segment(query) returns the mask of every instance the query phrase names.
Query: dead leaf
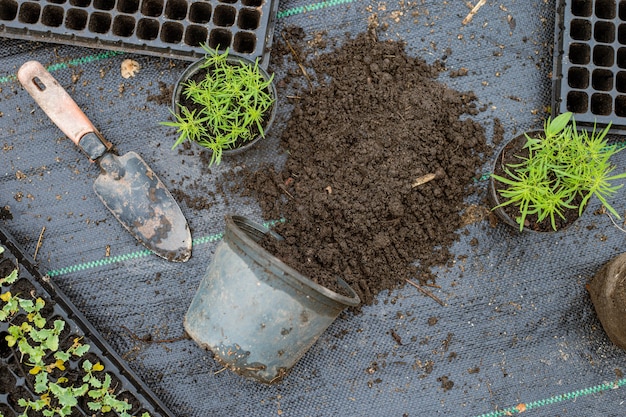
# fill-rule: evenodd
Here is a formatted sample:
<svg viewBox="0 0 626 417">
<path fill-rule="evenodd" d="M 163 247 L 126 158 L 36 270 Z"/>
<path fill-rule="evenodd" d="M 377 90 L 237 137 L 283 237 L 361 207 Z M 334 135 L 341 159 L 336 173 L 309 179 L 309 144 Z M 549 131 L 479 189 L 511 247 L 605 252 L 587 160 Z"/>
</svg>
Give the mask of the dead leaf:
<svg viewBox="0 0 626 417">
<path fill-rule="evenodd" d="M 125 59 L 121 64 L 121 76 L 126 79 L 132 77 L 134 77 L 136 74 L 140 69 L 140 64 L 136 61 L 129 59 Z"/>
</svg>

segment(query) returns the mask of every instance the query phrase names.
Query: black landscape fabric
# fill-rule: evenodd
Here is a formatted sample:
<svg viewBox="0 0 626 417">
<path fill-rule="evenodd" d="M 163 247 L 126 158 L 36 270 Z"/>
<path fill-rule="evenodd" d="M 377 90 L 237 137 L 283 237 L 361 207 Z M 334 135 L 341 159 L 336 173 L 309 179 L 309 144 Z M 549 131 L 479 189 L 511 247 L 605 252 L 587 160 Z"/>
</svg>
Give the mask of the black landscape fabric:
<svg viewBox="0 0 626 417">
<path fill-rule="evenodd" d="M 0 38 L 0 202 L 2 223 L 48 275 L 170 410 L 180 417 L 234 416 L 505 416 L 519 413 L 536 416 L 618 416 L 626 414 L 624 366 L 625 353 L 610 343 L 597 318 L 584 285 L 603 264 L 624 251 L 623 219 L 612 222 L 595 199 L 575 225 L 557 234 L 520 234 L 501 224 L 491 224 L 485 199 L 492 155 L 487 151 L 468 192 L 448 264 L 429 268 L 438 287 L 427 287 L 445 306 L 408 285 L 383 290 L 358 312 L 344 312 L 278 385 L 261 385 L 223 369 L 209 353 L 183 337 L 183 317 L 224 231 L 224 214 L 231 213 L 267 222 L 257 201 L 230 190 L 240 171 L 273 163 L 279 171 L 286 158 L 280 144 L 300 96 L 315 88 L 300 71 L 312 60 L 367 32 L 375 33 L 379 42 L 403 42 L 407 56 L 419 58 L 438 70 L 434 78 L 456 92 L 473 92 L 477 111 L 460 116 L 482 126 L 487 146 L 496 151 L 517 132 L 541 127 L 551 108 L 555 6 L 554 1 L 449 1 L 431 0 L 394 2 L 285 0 L 279 4 L 269 71 L 275 73 L 279 91 L 277 120 L 265 141 L 246 153 L 224 159 L 221 165 L 207 169 L 205 155 L 196 147 L 169 150 L 176 139 L 174 129 L 158 124 L 171 118 L 168 93 L 189 61 L 73 45 Z M 39 60 L 68 91 L 101 132 L 122 152 L 138 152 L 177 198 L 190 226 L 194 240 L 193 255 L 187 263 L 171 263 L 148 253 L 118 223 L 91 190 L 99 170 L 49 120 L 15 79 L 18 68 L 28 60 Z M 126 58 L 137 61 L 141 68 L 132 78 L 122 78 L 119 67 Z M 620 214 L 626 211 L 622 190 L 609 201 Z M 612 160 L 618 171 L 626 170 L 626 154 L 620 153 Z M 0 0 L 0 19 L 6 7 L 14 6 L 14 0 Z M 470 22 L 463 23 L 474 5 L 478 5 Z"/>
</svg>

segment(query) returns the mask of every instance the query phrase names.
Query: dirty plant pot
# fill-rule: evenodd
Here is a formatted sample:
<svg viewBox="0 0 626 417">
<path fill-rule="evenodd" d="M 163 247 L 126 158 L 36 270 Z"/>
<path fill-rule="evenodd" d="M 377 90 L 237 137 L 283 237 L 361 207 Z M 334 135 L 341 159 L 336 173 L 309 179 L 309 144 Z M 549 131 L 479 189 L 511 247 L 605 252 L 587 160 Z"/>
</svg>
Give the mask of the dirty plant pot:
<svg viewBox="0 0 626 417">
<path fill-rule="evenodd" d="M 603 328 L 611 341 L 620 348 L 626 349 L 626 252 L 614 258 L 605 264 L 593 277 L 586 287 L 589 293 L 596 312 Z"/>
<path fill-rule="evenodd" d="M 186 331 L 199 345 L 212 351 L 217 361 L 238 374 L 266 383 L 278 382 L 305 353 L 325 330 L 346 307 L 355 306 L 360 303 L 359 297 L 344 281 L 338 278 L 338 282 L 350 296 L 338 294 L 311 281 L 269 253 L 256 243 L 267 234 L 278 239 L 283 239 L 265 227 L 240 216 L 225 216 L 226 225 L 224 239 L 219 245 L 185 316 L 184 325 Z"/>
<path fill-rule="evenodd" d="M 181 105 L 191 110 L 198 104 L 194 104 L 192 100 L 184 96 L 185 83 L 191 80 L 199 81 L 205 76 L 210 69 L 203 66 L 206 62 L 206 58 L 202 58 L 190 64 L 181 75 L 175 84 L 172 96 L 172 110 L 177 117 L 181 117 Z M 220 151 L 222 155 L 230 156 L 238 154 L 250 149 L 258 143 L 271 128 L 274 122 L 277 107 L 276 103 L 277 93 L 275 85 L 271 82 L 267 91 L 273 100 L 272 106 L 264 115 L 262 124 L 264 135 L 258 133 L 251 139 L 243 141 L 239 140 L 232 145 L 225 147 Z M 228 54 L 226 58 L 226 62 L 234 66 L 240 65 L 254 66 L 255 62 L 244 57 L 233 54 Z M 260 64 L 257 68 L 265 81 L 272 79 L 270 75 Z M 199 143 L 197 144 L 206 149 L 211 150 Z M 217 163 L 219 163 L 220 156 Z"/>
</svg>

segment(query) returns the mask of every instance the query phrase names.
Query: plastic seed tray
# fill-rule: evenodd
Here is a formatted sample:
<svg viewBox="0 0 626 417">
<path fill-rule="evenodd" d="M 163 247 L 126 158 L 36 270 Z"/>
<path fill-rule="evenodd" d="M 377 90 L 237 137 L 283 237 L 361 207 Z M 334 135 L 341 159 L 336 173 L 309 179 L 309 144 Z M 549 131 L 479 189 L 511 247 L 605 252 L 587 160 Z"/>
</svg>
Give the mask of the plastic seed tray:
<svg viewBox="0 0 626 417">
<path fill-rule="evenodd" d="M 0 227 L 0 244 L 6 249 L 0 257 L 0 265 L 8 261 L 19 264 L 19 280 L 10 286 L 1 287 L 2 292 L 20 293 L 43 298 L 46 304 L 46 313 L 44 317 L 48 319 L 61 319 L 67 323 L 60 337 L 59 347 L 66 346 L 78 338 L 82 343 L 90 346 L 89 352 L 82 357 L 74 357 L 66 363 L 65 371 L 55 370 L 52 378 L 57 379 L 63 377 L 71 378 L 81 367 L 82 360 L 88 359 L 93 363 L 100 362 L 104 367 L 104 372 L 109 373 L 113 381 L 112 386 L 118 399 L 127 401 L 134 406 L 127 412 L 132 416 L 141 416 L 146 412 L 153 417 L 172 417 L 173 415 L 154 395 L 99 335 L 69 300 L 55 285 L 38 272 L 33 262 L 4 230 Z M 10 348 L 5 339 L 9 325 L 23 320 L 18 313 L 10 322 L 0 322 L 0 416 L 13 417 L 22 414 L 24 410 L 18 403 L 19 398 L 35 399 L 39 397 L 33 390 L 33 376 L 29 374 L 30 366 L 20 363 L 17 347 Z M 89 410 L 87 403 L 90 399 L 85 396 L 80 398 L 77 406 L 72 409 L 72 416 L 118 416 L 112 411 L 102 414 Z M 31 410 L 28 415 L 41 415 Z"/>
<path fill-rule="evenodd" d="M 272 40 L 278 0 L 0 0 L 0 36 L 32 40 L 71 44 L 191 60 L 196 59 L 204 54 L 200 45 L 206 44 L 215 49 L 226 49 L 253 60 L 259 57 L 267 66 L 267 56 Z"/>
<path fill-rule="evenodd" d="M 626 133 L 626 0 L 557 0 L 557 9 L 555 27 L 553 114 L 559 114 L 571 110 L 578 125 L 590 127 L 596 122 L 599 128 L 613 121 L 612 133 Z"/>
</svg>

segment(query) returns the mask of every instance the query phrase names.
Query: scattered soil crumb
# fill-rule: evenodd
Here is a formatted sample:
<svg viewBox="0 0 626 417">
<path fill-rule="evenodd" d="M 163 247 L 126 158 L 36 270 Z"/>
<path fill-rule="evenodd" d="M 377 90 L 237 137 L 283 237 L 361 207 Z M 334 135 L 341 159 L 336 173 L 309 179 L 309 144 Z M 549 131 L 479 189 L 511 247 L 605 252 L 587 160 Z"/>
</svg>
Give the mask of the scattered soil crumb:
<svg viewBox="0 0 626 417">
<path fill-rule="evenodd" d="M 448 376 L 443 376 L 438 378 L 437 377 L 437 381 L 441 383 L 441 388 L 446 392 L 454 387 L 454 382 L 450 380 Z"/>
<path fill-rule="evenodd" d="M 154 102 L 159 105 L 171 105 L 172 97 L 174 86 L 169 86 L 165 83 L 159 80 L 159 94 L 152 95 L 148 95 L 147 100 L 149 102 Z"/>
<path fill-rule="evenodd" d="M 504 139 L 504 135 L 505 131 L 500 119 L 498 118 L 494 118 L 494 122 L 493 133 L 492 143 L 495 145 L 499 145 Z"/>
<path fill-rule="evenodd" d="M 469 75 L 468 74 L 468 69 L 466 68 L 461 68 L 457 70 L 453 70 L 449 71 L 449 76 L 452 78 L 460 77 Z"/>
<path fill-rule="evenodd" d="M 12 220 L 13 218 L 13 216 L 10 210 L 10 207 L 8 206 L 3 206 L 5 207 L 0 207 L 0 219 L 3 220 Z"/>
</svg>

